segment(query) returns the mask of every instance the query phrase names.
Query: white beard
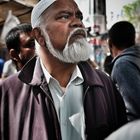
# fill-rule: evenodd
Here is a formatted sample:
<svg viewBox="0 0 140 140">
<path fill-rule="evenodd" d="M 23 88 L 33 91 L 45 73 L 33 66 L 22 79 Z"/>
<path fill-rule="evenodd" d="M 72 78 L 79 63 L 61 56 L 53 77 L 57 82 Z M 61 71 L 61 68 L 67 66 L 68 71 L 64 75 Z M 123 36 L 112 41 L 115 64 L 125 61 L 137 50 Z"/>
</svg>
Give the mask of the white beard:
<svg viewBox="0 0 140 140">
<path fill-rule="evenodd" d="M 46 45 L 49 51 L 52 55 L 60 60 L 60 61 L 68 63 L 77 63 L 81 61 L 85 61 L 88 60 L 92 52 L 92 49 L 90 45 L 87 41 L 86 38 L 79 39 L 75 40 L 70 46 L 69 44 L 70 36 L 71 38 L 72 34 L 78 30 L 83 30 L 85 33 L 86 36 L 86 31 L 82 28 L 78 28 L 76 29 L 72 32 L 70 34 L 67 40 L 67 44 L 66 44 L 64 49 L 62 50 L 64 51 L 59 51 L 59 50 L 54 48 L 46 31 L 43 31 L 44 36 L 46 41 Z"/>
</svg>

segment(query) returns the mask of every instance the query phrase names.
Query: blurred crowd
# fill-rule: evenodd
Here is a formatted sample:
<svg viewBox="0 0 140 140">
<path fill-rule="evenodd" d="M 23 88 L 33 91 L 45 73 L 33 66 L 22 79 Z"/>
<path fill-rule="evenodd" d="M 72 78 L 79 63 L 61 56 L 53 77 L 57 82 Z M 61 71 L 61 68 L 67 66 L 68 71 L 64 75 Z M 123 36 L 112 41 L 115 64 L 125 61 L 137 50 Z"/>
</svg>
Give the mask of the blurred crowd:
<svg viewBox="0 0 140 140">
<path fill-rule="evenodd" d="M 110 52 L 109 48 L 108 39 L 108 31 L 104 32 L 106 33 L 96 34 L 92 35 L 90 32 L 90 27 L 88 27 L 87 30 L 87 35 L 88 33 L 87 39 L 90 44 L 91 44 L 93 53 L 89 57 L 89 61 L 93 67 L 101 70 L 105 72 L 110 75 L 111 74 L 110 65 L 109 65 L 113 59 Z M 0 48 L 0 77 L 2 78 L 7 77 L 16 72 L 17 72 L 15 64 L 12 64 L 11 57 L 8 51 L 7 44 L 5 44 L 4 47 Z M 136 36 L 136 43 L 139 44 L 140 44 L 140 33 L 137 33 Z M 24 24 L 28 24 L 30 23 L 26 23 Z M 14 39 L 13 40 L 14 42 Z"/>
</svg>

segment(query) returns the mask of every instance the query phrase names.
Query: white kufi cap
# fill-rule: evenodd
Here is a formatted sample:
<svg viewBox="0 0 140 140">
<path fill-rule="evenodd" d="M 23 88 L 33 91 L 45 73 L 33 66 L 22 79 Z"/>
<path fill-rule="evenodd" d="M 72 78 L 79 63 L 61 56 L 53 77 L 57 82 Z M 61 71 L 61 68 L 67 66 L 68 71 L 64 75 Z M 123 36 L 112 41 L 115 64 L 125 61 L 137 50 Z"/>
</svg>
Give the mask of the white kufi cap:
<svg viewBox="0 0 140 140">
<path fill-rule="evenodd" d="M 38 21 L 38 20 L 42 13 L 52 4 L 57 0 L 42 0 L 38 2 L 33 9 L 31 15 L 31 24 L 34 29 L 37 25 Z"/>
</svg>

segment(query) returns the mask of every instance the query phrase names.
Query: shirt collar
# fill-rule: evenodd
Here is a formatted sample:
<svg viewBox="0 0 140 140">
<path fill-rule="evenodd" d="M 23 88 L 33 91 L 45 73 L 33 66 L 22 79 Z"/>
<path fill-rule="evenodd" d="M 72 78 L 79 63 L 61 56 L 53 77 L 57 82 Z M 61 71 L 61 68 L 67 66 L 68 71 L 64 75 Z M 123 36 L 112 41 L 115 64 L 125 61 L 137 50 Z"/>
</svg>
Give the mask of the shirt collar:
<svg viewBox="0 0 140 140">
<path fill-rule="evenodd" d="M 77 85 L 81 84 L 84 80 L 81 72 L 78 66 L 77 65 L 72 75 L 71 79 L 69 83 L 70 83 L 75 80 L 76 80 L 75 83 Z M 41 64 L 41 67 L 46 79 L 47 83 L 51 82 L 50 81 L 50 79 L 56 79 L 52 77 L 47 70 L 43 64 L 42 60 L 40 60 Z"/>
<path fill-rule="evenodd" d="M 41 67 L 46 79 L 47 83 L 49 83 L 51 78 L 52 78 L 52 77 L 47 70 L 44 65 L 41 59 L 40 58 Z"/>
<path fill-rule="evenodd" d="M 77 65 L 73 73 L 71 78 L 70 82 L 70 84 L 73 80 L 77 86 L 78 85 L 81 84 L 84 80 L 84 79 L 80 70 L 78 66 Z"/>
<path fill-rule="evenodd" d="M 41 66 L 41 62 L 39 57 L 37 56 L 34 57 L 27 63 L 26 64 L 22 69 L 22 70 L 19 71 L 18 78 L 23 82 L 27 84 L 34 85 L 39 85 L 45 80 L 47 82 L 45 77 L 43 73 L 43 70 Z M 103 87 L 104 85 L 102 79 L 104 79 L 106 76 L 104 74 L 100 74 L 100 71 L 98 70 L 93 70 L 93 68 L 88 64 L 90 63 L 84 62 L 80 62 L 79 64 L 78 62 L 78 67 L 80 70 L 82 76 L 86 85 L 93 86 L 101 86 Z"/>
</svg>

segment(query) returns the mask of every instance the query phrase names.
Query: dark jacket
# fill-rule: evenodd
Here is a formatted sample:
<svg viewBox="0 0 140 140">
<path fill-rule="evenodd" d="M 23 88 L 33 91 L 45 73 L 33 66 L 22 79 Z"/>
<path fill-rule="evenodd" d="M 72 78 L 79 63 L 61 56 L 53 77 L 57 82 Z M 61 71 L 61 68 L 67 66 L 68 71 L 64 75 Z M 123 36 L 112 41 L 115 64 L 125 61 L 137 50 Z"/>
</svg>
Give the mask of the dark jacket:
<svg viewBox="0 0 140 140">
<path fill-rule="evenodd" d="M 127 116 L 129 121 L 135 120 L 140 118 L 140 46 L 133 46 L 131 47 L 126 49 L 122 51 L 122 53 L 115 58 L 112 63 L 113 67 L 111 75 L 112 79 L 117 86 L 119 90 L 122 95 L 126 106 L 127 112 Z"/>
<path fill-rule="evenodd" d="M 0 87 L 0 103 L 1 111 L 0 118 L 1 130 L 0 132 L 1 140 L 61 140 L 61 136 L 59 122 L 56 113 L 53 101 L 46 81 L 43 74 L 42 70 L 40 66 L 40 61 L 35 57 L 18 73 L 10 77 L 3 82 Z M 84 90 L 83 97 L 83 101 L 85 114 L 86 132 L 85 131 L 87 140 L 103 140 L 106 136 L 119 127 L 126 123 L 126 117 L 124 104 L 122 99 L 120 95 L 112 83 L 109 77 L 103 73 L 97 70 L 93 70 L 89 64 L 85 62 L 79 63 L 79 67 L 81 71 L 84 78 L 84 82 L 83 86 Z"/>
</svg>

